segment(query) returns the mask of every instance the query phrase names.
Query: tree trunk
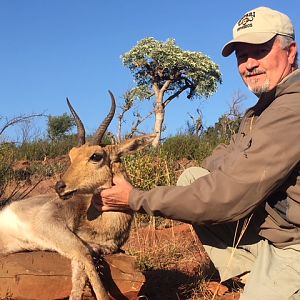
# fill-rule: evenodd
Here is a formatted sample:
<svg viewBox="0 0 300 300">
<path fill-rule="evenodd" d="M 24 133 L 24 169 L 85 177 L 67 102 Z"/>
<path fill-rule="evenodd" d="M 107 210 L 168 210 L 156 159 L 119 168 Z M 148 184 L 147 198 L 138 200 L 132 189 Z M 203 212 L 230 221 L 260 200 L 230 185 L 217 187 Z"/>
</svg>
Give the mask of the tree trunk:
<svg viewBox="0 0 300 300">
<path fill-rule="evenodd" d="M 154 131 L 156 134 L 156 136 L 152 143 L 153 146 L 156 147 L 160 144 L 160 140 L 161 136 L 165 112 L 163 104 L 163 93 L 159 92 L 157 96 L 155 108 L 155 124 Z"/>
</svg>

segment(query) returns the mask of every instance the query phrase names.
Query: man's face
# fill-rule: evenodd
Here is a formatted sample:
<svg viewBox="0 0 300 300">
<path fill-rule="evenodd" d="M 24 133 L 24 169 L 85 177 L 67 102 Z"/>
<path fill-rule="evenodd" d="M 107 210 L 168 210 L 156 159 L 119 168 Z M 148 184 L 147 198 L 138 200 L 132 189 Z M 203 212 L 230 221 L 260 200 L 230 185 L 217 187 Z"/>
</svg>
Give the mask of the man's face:
<svg viewBox="0 0 300 300">
<path fill-rule="evenodd" d="M 236 54 L 239 72 L 245 83 L 252 92 L 258 96 L 265 92 L 269 91 L 274 88 L 277 84 L 293 70 L 292 66 L 294 61 L 296 46 L 297 45 L 293 44 L 287 48 L 283 49 L 282 48 L 280 40 L 273 38 L 273 39 L 263 44 L 259 44 L 237 43 L 236 48 Z"/>
</svg>

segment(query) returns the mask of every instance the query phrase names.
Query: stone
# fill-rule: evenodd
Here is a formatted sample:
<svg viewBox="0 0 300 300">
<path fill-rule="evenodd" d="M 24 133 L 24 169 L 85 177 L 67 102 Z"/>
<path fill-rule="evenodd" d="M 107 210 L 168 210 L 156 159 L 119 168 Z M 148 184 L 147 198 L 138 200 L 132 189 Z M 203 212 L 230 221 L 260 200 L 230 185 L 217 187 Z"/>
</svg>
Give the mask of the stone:
<svg viewBox="0 0 300 300">
<path fill-rule="evenodd" d="M 70 294 L 71 288 L 71 267 L 70 260 L 54 252 L 40 251 L 34 252 L 22 252 L 8 255 L 0 258 L 0 299 L 37 300 L 50 300 L 67 298 Z M 103 259 L 98 259 L 96 263 L 97 267 L 102 274 L 104 283 L 112 299 L 120 300 L 125 299 L 133 300 L 138 298 L 138 294 L 145 281 L 144 275 L 138 270 L 135 258 L 123 253 L 106 255 Z M 88 286 L 85 290 L 85 299 L 94 299 Z"/>
</svg>

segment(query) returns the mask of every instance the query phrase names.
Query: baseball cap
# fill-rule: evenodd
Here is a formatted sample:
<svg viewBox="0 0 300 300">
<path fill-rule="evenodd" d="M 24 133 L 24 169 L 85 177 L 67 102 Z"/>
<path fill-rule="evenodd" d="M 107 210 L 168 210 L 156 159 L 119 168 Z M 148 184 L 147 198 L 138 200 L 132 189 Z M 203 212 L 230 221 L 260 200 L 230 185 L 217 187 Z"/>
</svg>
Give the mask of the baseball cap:
<svg viewBox="0 0 300 300">
<path fill-rule="evenodd" d="M 230 55 L 235 49 L 235 43 L 240 42 L 248 43 L 253 44 L 261 44 L 267 42 L 273 38 L 276 34 L 287 36 L 295 39 L 295 34 L 293 24 L 288 16 L 278 11 L 271 9 L 267 7 L 259 7 L 246 13 L 235 25 L 233 29 L 233 39 L 224 46 L 222 51 L 222 55 L 226 57 Z"/>
</svg>

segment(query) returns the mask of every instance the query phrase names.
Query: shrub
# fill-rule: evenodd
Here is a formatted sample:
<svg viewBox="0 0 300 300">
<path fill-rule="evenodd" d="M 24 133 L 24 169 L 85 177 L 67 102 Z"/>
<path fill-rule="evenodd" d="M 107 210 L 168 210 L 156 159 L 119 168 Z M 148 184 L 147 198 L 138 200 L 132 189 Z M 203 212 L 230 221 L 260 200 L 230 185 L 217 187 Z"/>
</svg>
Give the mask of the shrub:
<svg viewBox="0 0 300 300">
<path fill-rule="evenodd" d="M 67 154 L 69 150 L 77 144 L 77 140 L 76 136 L 72 135 L 68 136 L 62 140 L 53 142 L 48 140 L 41 140 L 22 144 L 18 149 L 18 159 L 25 159 L 33 161 L 34 160 L 43 160 L 46 158 L 54 158 L 63 155 Z"/>
<path fill-rule="evenodd" d="M 47 140 L 42 140 L 24 143 L 18 147 L 13 143 L 4 143 L 0 144 L 0 199 L 3 194 L 9 182 L 14 181 L 18 186 L 21 181 L 29 179 L 33 175 L 37 176 L 41 178 L 52 176 L 62 173 L 66 168 L 68 161 L 67 159 L 59 160 L 53 158 L 64 156 L 71 148 L 77 144 L 76 136 L 67 136 L 64 140 L 57 142 L 51 142 Z M 29 164 L 21 168 L 15 168 L 23 162 Z M 47 161 L 43 162 L 47 157 Z"/>
<path fill-rule="evenodd" d="M 203 144 L 201 140 L 198 136 L 186 134 L 179 134 L 181 135 L 174 136 L 167 139 L 161 146 L 161 150 L 163 154 L 169 157 L 169 159 L 178 160 L 185 158 L 189 160 L 195 160 L 200 162 L 209 154 L 209 150 L 207 147 L 203 147 Z"/>
<path fill-rule="evenodd" d="M 4 143 L 0 145 L 0 198 L 3 193 L 5 188 L 8 183 L 13 177 L 13 175 L 12 166 L 15 160 L 16 149 L 15 148 L 14 144 L 10 143 Z"/>
<path fill-rule="evenodd" d="M 174 185 L 175 183 L 174 161 L 170 159 L 165 155 L 158 149 L 150 148 L 152 149 L 143 150 L 138 152 L 133 155 L 128 156 L 124 158 L 124 164 L 129 177 L 133 185 L 138 188 L 145 190 L 148 190 L 156 186 L 165 185 Z"/>
<path fill-rule="evenodd" d="M 67 135 L 75 124 L 73 117 L 68 115 L 69 114 L 64 113 L 63 115 L 59 116 L 48 116 L 48 130 L 47 128 L 49 138 L 54 141 L 60 141 L 65 139 Z"/>
</svg>

